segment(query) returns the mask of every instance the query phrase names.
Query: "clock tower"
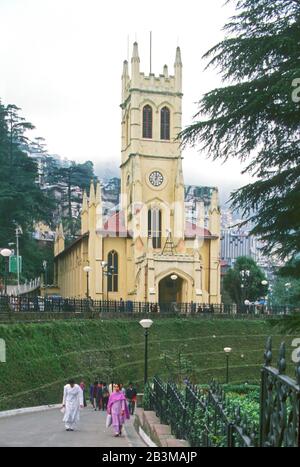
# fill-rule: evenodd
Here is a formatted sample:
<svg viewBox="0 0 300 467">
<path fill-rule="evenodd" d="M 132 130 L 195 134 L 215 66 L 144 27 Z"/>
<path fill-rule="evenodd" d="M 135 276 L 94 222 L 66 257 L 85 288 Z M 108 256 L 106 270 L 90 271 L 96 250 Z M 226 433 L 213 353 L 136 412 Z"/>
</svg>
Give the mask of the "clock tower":
<svg viewBox="0 0 300 467">
<path fill-rule="evenodd" d="M 177 47 L 173 75 L 169 75 L 167 66 L 163 66 L 163 73 L 157 76 L 151 73 L 146 75 L 140 71 L 140 62 L 137 43 L 134 43 L 130 74 L 128 63 L 124 62 L 122 80 L 122 110 L 121 211 L 115 212 L 103 222 L 101 186 L 91 184 L 89 199 L 84 195 L 82 210 L 81 236 L 65 250 L 58 233 L 55 244 L 55 268 L 57 281 L 63 296 L 83 298 L 88 295 L 87 287 L 92 299 L 115 303 L 113 309 L 144 312 L 200 311 L 199 304 L 221 304 L 220 289 L 220 214 L 217 189 L 210 189 L 210 206 L 204 211 L 204 202 L 197 202 L 192 218 L 185 218 L 185 198 L 181 150 L 177 137 L 181 130 L 182 108 L 182 66 L 180 49 Z M 82 266 L 89 266 L 90 272 L 86 278 Z"/>
<path fill-rule="evenodd" d="M 128 63 L 124 61 L 122 79 L 122 152 L 121 175 L 121 201 L 128 230 L 132 232 L 134 238 L 147 245 L 150 239 L 154 250 L 162 249 L 167 237 L 171 234 L 174 242 L 178 243 L 184 239 L 184 184 L 182 170 L 182 159 L 180 145 L 176 138 L 182 127 L 182 66 L 180 50 L 177 46 L 174 68 L 174 75 L 169 75 L 167 64 L 163 68 L 163 73 L 157 76 L 151 73 L 146 75 L 140 71 L 140 62 L 137 43 L 134 43 L 131 64 L 131 76 L 129 76 Z"/>
</svg>

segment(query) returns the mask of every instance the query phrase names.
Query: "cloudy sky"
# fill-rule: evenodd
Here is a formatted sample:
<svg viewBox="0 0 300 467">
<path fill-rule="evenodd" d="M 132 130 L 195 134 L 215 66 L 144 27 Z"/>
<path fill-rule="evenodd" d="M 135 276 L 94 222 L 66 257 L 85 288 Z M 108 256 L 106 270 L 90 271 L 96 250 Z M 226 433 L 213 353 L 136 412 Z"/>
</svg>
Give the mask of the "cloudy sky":
<svg viewBox="0 0 300 467">
<path fill-rule="evenodd" d="M 35 135 L 45 137 L 49 152 L 77 161 L 93 160 L 99 176 L 103 167 L 108 167 L 117 174 L 120 158 L 120 116 L 121 77 L 123 60 L 128 58 L 128 37 L 130 60 L 133 41 L 138 40 L 142 71 L 149 73 L 149 31 L 152 30 L 152 71 L 157 75 L 161 73 L 165 62 L 169 67 L 169 74 L 173 73 L 176 45 L 181 47 L 183 66 L 183 126 L 190 124 L 197 109 L 196 103 L 203 93 L 220 84 L 220 78 L 214 70 L 204 72 L 205 62 L 200 58 L 206 51 L 223 37 L 222 27 L 232 12 L 231 6 L 224 6 L 225 0 L 189 0 L 185 3 L 177 0 L 154 0 L 150 2 L 135 0 L 105 2 L 101 0 L 0 0 L 0 97 L 5 104 L 12 103 L 22 108 L 23 115 L 37 127 Z M 223 191 L 248 181 L 247 177 L 241 177 L 239 163 L 230 161 L 222 167 L 219 163 L 209 161 L 195 150 L 187 148 L 184 152 L 185 183 L 218 186 Z"/>
</svg>

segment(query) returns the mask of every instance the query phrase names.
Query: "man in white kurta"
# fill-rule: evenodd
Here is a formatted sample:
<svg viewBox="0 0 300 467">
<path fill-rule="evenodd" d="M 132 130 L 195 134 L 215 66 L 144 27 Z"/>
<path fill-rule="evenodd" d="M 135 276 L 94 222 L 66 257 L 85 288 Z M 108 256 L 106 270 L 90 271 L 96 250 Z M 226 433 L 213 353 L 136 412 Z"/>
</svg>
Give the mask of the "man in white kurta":
<svg viewBox="0 0 300 467">
<path fill-rule="evenodd" d="M 64 386 L 64 391 L 63 400 L 62 404 L 65 409 L 63 420 L 65 422 L 65 426 L 67 431 L 74 431 L 76 424 L 79 420 L 80 416 L 80 410 L 83 406 L 83 392 L 79 385 L 75 384 L 75 383 L 72 379 L 68 384 Z"/>
</svg>

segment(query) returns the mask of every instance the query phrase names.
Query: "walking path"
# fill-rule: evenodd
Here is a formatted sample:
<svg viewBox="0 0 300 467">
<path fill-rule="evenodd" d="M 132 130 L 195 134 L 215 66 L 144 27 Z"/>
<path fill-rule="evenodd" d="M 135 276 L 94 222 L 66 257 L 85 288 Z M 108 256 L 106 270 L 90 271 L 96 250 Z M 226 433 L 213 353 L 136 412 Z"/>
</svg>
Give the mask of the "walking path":
<svg viewBox="0 0 300 467">
<path fill-rule="evenodd" d="M 111 427 L 106 429 L 105 425 L 106 417 L 106 413 L 101 411 L 95 411 L 90 406 L 81 410 L 80 418 L 80 422 L 76 431 L 72 432 L 67 432 L 62 421 L 63 416 L 58 408 L 45 411 L 30 413 L 26 413 L 0 418 L 0 447 L 10 446 L 19 447 L 117 447 L 143 447 L 145 445 L 136 432 L 133 426 L 134 416 L 126 422 L 125 429 L 122 436 L 115 438 Z"/>
</svg>

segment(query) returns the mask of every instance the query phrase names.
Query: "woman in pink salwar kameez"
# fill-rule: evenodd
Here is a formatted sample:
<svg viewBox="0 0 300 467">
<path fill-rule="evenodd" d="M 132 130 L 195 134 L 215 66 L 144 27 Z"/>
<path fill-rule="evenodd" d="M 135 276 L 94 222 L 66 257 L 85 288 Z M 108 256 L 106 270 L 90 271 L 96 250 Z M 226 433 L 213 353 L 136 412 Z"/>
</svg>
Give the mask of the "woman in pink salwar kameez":
<svg viewBox="0 0 300 467">
<path fill-rule="evenodd" d="M 114 384 L 114 392 L 110 395 L 107 408 L 107 413 L 112 415 L 112 426 L 115 432 L 115 436 L 121 436 L 122 432 L 122 427 L 126 419 L 130 419 L 130 416 L 127 404 L 126 398 L 124 394 L 120 389 L 120 384 Z"/>
</svg>

